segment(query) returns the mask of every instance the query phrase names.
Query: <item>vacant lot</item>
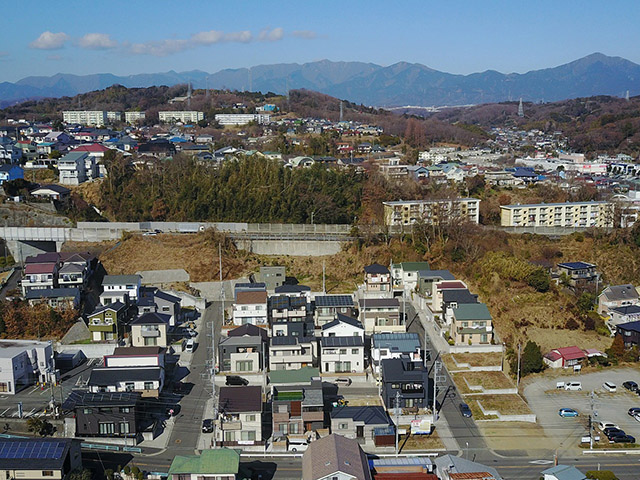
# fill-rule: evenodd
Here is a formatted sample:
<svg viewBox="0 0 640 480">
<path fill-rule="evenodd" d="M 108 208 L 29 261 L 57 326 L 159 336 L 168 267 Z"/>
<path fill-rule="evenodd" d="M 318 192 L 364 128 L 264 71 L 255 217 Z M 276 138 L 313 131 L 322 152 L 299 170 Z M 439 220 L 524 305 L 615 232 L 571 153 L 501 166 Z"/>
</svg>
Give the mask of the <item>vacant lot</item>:
<svg viewBox="0 0 640 480">
<path fill-rule="evenodd" d="M 492 366 L 500 366 L 502 363 L 502 353 L 462 353 L 460 354 L 446 354 L 441 356 L 446 365 L 448 370 L 451 371 L 463 370 L 468 368 L 460 364 L 467 364 L 473 367 Z"/>
<path fill-rule="evenodd" d="M 458 388 L 462 394 L 480 393 L 482 390 L 475 390 L 471 387 L 477 386 L 481 387 L 485 390 L 505 389 L 514 388 L 515 386 L 511 380 L 502 372 L 462 372 L 454 374 L 454 377 Z"/>
<path fill-rule="evenodd" d="M 478 422 L 478 427 L 482 433 L 489 447 L 494 450 L 552 450 L 557 445 L 547 437 L 543 428 L 538 424 L 526 422 Z"/>
<path fill-rule="evenodd" d="M 437 429 L 429 435 L 412 435 L 408 433 L 405 435 L 400 435 L 399 444 L 401 447 L 401 451 L 406 453 L 413 450 L 436 450 L 444 449 L 444 445 L 438 434 Z M 404 428 L 408 432 L 410 432 L 410 425 L 401 425 L 400 428 Z"/>
<path fill-rule="evenodd" d="M 509 415 L 528 414 L 532 413 L 531 410 L 527 404 L 519 395 L 511 394 L 507 394 L 505 395 L 485 395 L 473 398 L 472 403 L 479 401 L 485 410 L 494 410 L 504 415 Z"/>
</svg>

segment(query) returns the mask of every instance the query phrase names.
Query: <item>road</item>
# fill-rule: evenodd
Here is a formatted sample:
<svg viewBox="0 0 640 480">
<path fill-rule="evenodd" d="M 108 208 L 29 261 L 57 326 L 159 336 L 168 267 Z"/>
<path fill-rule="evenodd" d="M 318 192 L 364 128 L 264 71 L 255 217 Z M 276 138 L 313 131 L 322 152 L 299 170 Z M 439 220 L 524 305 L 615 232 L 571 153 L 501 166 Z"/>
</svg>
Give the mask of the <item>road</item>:
<svg viewBox="0 0 640 480">
<path fill-rule="evenodd" d="M 0 292 L 0 301 L 4 301 L 8 292 L 17 288 L 19 280 L 20 280 L 22 271 L 20 269 L 16 268 L 9 278 Z"/>
</svg>

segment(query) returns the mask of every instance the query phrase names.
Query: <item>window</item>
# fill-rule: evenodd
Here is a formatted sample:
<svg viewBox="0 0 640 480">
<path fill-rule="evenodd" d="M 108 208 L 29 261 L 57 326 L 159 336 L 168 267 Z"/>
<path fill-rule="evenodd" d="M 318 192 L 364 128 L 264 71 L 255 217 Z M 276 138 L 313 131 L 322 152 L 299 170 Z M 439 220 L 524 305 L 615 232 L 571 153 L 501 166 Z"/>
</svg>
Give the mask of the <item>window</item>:
<svg viewBox="0 0 640 480">
<path fill-rule="evenodd" d="M 282 423 L 278 425 L 279 431 L 281 434 L 285 434 L 285 436 L 288 432 L 288 424 L 284 423 Z"/>
<path fill-rule="evenodd" d="M 84 408 L 83 411 L 84 414 L 91 414 L 93 413 L 93 409 L 91 408 Z"/>
<path fill-rule="evenodd" d="M 236 364 L 236 371 L 253 371 L 253 361 L 251 360 L 246 360 L 244 361 L 237 361 Z"/>
<path fill-rule="evenodd" d="M 224 441 L 228 442 L 235 441 L 235 432 L 233 431 L 225 431 L 224 434 Z"/>
<path fill-rule="evenodd" d="M 241 440 L 246 441 L 255 441 L 256 439 L 256 432 L 254 431 L 242 431 L 241 434 Z"/>
<path fill-rule="evenodd" d="M 106 423 L 100 422 L 99 425 L 99 433 L 102 435 L 111 435 L 115 433 L 115 427 L 114 423 Z"/>
<path fill-rule="evenodd" d="M 297 423 L 293 423 L 289 425 L 289 433 L 292 434 L 298 434 L 300 433 L 299 424 Z"/>
<path fill-rule="evenodd" d="M 342 355 L 346 354 L 347 353 L 347 349 L 340 349 L 339 353 Z"/>
<path fill-rule="evenodd" d="M 120 426 L 119 424 L 120 430 L 120 434 L 124 434 L 125 435 L 130 433 L 130 427 L 129 422 L 120 422 Z"/>
<path fill-rule="evenodd" d="M 351 352 L 353 355 L 357 355 L 359 353 L 359 349 L 352 349 Z"/>
<path fill-rule="evenodd" d="M 119 410 L 120 413 L 130 413 L 130 407 L 120 407 Z"/>
<path fill-rule="evenodd" d="M 339 425 L 339 429 L 345 430 L 348 429 L 348 423 L 340 423 Z"/>
<path fill-rule="evenodd" d="M 247 415 L 246 417 L 246 421 L 249 422 L 255 422 L 256 420 L 256 415 L 252 414 L 253 415 Z"/>
<path fill-rule="evenodd" d="M 97 410 L 101 413 L 113 413 L 113 409 L 110 407 L 102 407 Z"/>
<path fill-rule="evenodd" d="M 168 306 L 163 306 L 162 309 L 163 312 L 168 312 L 170 311 L 170 307 Z"/>
<path fill-rule="evenodd" d="M 54 473 L 53 471 L 48 470 L 46 471 L 42 471 L 42 476 L 45 477 L 53 477 Z"/>
<path fill-rule="evenodd" d="M 150 390 L 154 389 L 154 382 L 144 382 L 144 390 Z"/>
</svg>

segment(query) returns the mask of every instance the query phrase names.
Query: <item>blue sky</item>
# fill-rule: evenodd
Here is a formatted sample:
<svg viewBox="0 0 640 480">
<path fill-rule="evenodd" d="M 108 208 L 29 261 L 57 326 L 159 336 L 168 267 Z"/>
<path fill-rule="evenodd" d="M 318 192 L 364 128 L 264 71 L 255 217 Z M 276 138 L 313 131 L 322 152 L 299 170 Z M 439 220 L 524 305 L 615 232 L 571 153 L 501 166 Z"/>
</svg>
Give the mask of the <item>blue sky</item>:
<svg viewBox="0 0 640 480">
<path fill-rule="evenodd" d="M 304 1 L 185 0 L 181 2 L 160 0 L 96 1 L 9 0 L 3 3 L 3 26 L 0 30 L 0 81 L 15 81 L 29 75 L 112 73 L 119 75 L 200 69 L 207 72 L 272 63 L 308 62 L 322 59 L 367 62 L 388 65 L 401 61 L 421 63 L 437 70 L 465 74 L 492 69 L 505 73 L 526 71 L 560 65 L 597 51 L 640 63 L 640 1 L 530 1 L 510 0 L 386 1 L 332 0 Z"/>
</svg>

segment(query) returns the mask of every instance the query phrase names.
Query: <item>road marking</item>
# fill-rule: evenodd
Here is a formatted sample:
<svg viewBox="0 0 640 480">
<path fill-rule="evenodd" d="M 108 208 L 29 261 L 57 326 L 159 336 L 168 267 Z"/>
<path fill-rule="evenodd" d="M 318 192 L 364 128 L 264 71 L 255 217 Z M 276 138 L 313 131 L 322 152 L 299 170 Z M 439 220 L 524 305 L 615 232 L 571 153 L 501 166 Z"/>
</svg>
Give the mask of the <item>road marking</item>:
<svg viewBox="0 0 640 480">
<path fill-rule="evenodd" d="M 9 410 L 10 410 L 11 407 L 7 407 L 1 414 L 0 412 L 0 416 L 5 416 L 6 412 Z"/>
<path fill-rule="evenodd" d="M 555 463 L 551 460 L 536 460 L 528 462 L 531 464 L 544 465 Z"/>
</svg>

